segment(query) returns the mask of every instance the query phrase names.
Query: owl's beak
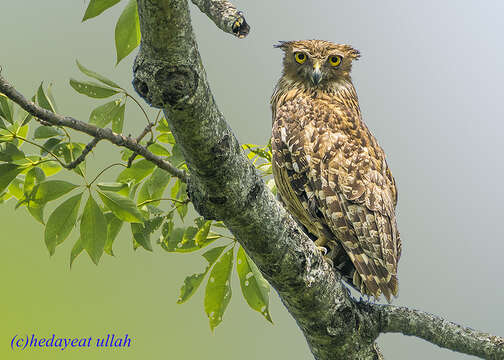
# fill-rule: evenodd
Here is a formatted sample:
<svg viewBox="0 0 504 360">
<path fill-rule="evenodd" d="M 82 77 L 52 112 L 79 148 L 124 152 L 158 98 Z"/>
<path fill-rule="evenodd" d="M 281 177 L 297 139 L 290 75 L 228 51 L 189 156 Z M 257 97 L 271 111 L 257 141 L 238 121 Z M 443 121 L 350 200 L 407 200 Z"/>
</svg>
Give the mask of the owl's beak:
<svg viewBox="0 0 504 360">
<path fill-rule="evenodd" d="M 312 76 L 312 83 L 313 81 L 314 85 L 318 85 L 320 82 L 322 78 L 322 75 L 320 69 L 320 65 L 319 63 L 315 63 L 313 67 Z"/>
</svg>

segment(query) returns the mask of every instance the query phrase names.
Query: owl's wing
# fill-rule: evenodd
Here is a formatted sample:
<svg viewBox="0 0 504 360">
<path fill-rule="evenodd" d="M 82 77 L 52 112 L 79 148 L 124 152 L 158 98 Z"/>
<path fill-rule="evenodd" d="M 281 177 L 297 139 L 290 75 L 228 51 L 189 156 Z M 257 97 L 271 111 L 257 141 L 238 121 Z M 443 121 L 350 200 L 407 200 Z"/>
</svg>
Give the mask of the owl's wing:
<svg viewBox="0 0 504 360">
<path fill-rule="evenodd" d="M 383 152 L 365 126 L 362 126 L 361 136 L 366 137 L 367 141 L 346 135 L 339 130 L 335 122 L 329 123 L 323 134 L 319 134 L 312 147 L 320 157 L 321 169 L 320 173 L 326 180 L 326 184 L 322 184 L 321 190 L 326 202 L 335 201 L 336 195 L 345 217 L 351 224 L 354 235 L 342 241 L 346 250 L 367 286 L 372 286 L 373 279 L 390 302 L 392 295 L 397 295 L 398 290 L 397 273 L 397 262 L 400 255 L 398 251 L 400 241 L 395 218 L 395 208 L 396 194 L 395 185 L 388 177 L 389 171 L 385 161 Z M 369 273 L 362 273 L 359 267 L 366 271 L 364 263 Z M 363 142 L 368 146 L 362 146 Z M 357 244 L 354 237 L 358 239 Z"/>
<path fill-rule="evenodd" d="M 396 223 L 395 208 L 397 200 L 397 193 L 395 183 L 385 159 L 385 155 L 374 139 L 365 125 L 362 125 L 362 136 L 372 139 L 367 147 L 359 146 L 344 146 L 339 149 L 331 150 L 330 160 L 328 166 L 328 182 L 337 184 L 345 200 L 352 204 L 357 204 L 361 206 L 360 210 L 349 213 L 359 239 L 365 244 L 364 248 L 376 247 L 379 238 L 380 249 L 376 248 L 371 254 L 382 253 L 377 259 L 390 275 L 397 275 L 397 265 L 400 255 L 400 239 Z"/>
</svg>

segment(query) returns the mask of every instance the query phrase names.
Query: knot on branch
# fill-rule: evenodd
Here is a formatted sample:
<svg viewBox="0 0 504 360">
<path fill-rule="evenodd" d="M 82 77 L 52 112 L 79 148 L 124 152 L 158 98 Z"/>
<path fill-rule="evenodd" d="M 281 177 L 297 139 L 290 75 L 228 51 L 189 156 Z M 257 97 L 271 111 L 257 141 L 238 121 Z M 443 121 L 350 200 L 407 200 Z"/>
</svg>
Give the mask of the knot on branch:
<svg viewBox="0 0 504 360">
<path fill-rule="evenodd" d="M 173 108 L 182 109 L 188 104 L 190 104 L 198 87 L 199 77 L 196 71 L 188 65 L 175 65 L 162 61 L 143 61 L 140 53 L 135 61 L 133 85 L 138 94 L 148 103 L 152 106 L 158 108 L 175 107 Z"/>
</svg>

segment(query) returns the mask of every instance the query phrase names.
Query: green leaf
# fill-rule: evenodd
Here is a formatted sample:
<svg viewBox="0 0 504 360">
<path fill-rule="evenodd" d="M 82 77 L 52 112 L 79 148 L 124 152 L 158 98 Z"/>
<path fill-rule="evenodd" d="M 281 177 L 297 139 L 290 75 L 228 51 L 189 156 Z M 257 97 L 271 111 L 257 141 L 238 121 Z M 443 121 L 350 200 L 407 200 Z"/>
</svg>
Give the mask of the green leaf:
<svg viewBox="0 0 504 360">
<path fill-rule="evenodd" d="M 143 248 L 149 251 L 153 251 L 149 235 L 142 224 L 135 223 L 131 223 L 131 230 L 135 241 L 139 243 Z"/>
<path fill-rule="evenodd" d="M 46 89 L 46 94 L 47 98 L 52 105 L 53 109 L 54 107 L 54 112 L 58 112 L 58 109 L 56 104 L 55 99 L 53 95 L 52 88 L 53 84 L 51 82 Z M 26 122 L 26 117 L 25 120 Z"/>
<path fill-rule="evenodd" d="M 76 63 L 80 71 L 86 75 L 99 81 L 111 87 L 119 89 L 123 89 L 118 84 L 102 75 L 95 72 L 85 67 L 77 60 L 76 59 Z M 119 1 L 121 0 L 116 0 Z"/>
<path fill-rule="evenodd" d="M 102 191 L 98 190 L 98 194 L 99 194 L 103 202 L 114 214 L 117 217 L 121 220 L 132 223 L 142 223 L 144 219 L 142 215 L 138 209 L 135 203 L 130 199 L 122 196 L 114 192 L 108 191 Z"/>
<path fill-rule="evenodd" d="M 4 95 L 0 93 L 0 116 L 2 117 L 11 124 L 13 124 L 13 113 L 12 108 L 10 104 L 10 100 Z"/>
<path fill-rule="evenodd" d="M 32 120 L 33 116 L 31 114 L 27 113 L 24 118 L 21 125 L 24 126 L 26 125 Z M 1 122 L 1 118 L 0 120 Z"/>
<path fill-rule="evenodd" d="M 79 157 L 86 145 L 82 143 L 69 142 L 65 142 L 58 145 L 54 148 L 54 153 L 59 156 L 63 156 L 66 163 L 70 163 Z M 85 171 L 86 167 L 86 160 L 77 166 L 73 171 L 80 175 L 84 176 Z"/>
<path fill-rule="evenodd" d="M 124 170 L 120 173 L 116 180 L 118 182 L 128 182 L 128 180 L 132 180 L 136 183 L 140 182 L 140 181 L 154 171 L 155 165 L 149 161 L 145 159 L 141 159 L 133 163 L 131 167 Z"/>
<path fill-rule="evenodd" d="M 88 199 L 81 219 L 80 230 L 82 246 L 88 253 L 95 264 L 98 264 L 100 258 L 104 250 L 107 234 L 107 221 L 100 208 L 91 195 L 90 195 Z"/>
<path fill-rule="evenodd" d="M 226 247 L 225 245 L 220 247 L 216 247 L 206 252 L 202 256 L 209 262 L 206 268 L 203 273 L 195 274 L 191 275 L 185 278 L 184 283 L 180 291 L 180 295 L 177 301 L 178 304 L 181 304 L 189 300 L 190 297 L 196 292 L 205 276 L 209 270 Z"/>
<path fill-rule="evenodd" d="M 12 197 L 13 196 L 9 193 L 7 192 L 3 192 L 5 193 L 0 194 L 0 204 L 4 203 L 6 201 Z"/>
<path fill-rule="evenodd" d="M 10 184 L 8 187 L 8 193 L 13 196 L 17 199 L 19 200 L 23 198 L 24 198 L 23 185 L 23 181 L 17 178 L 15 178 Z"/>
<path fill-rule="evenodd" d="M 200 246 L 200 244 L 204 244 L 206 242 L 209 232 L 212 222 L 213 221 L 206 221 L 198 230 L 194 237 L 194 241 L 197 246 Z"/>
<path fill-rule="evenodd" d="M 206 287 L 204 303 L 206 313 L 209 319 L 210 326 L 212 330 L 221 322 L 224 313 L 231 298 L 232 294 L 230 283 L 230 278 L 233 266 L 233 247 L 221 256 L 214 266 L 210 274 Z"/>
<path fill-rule="evenodd" d="M 1 112 L 0 114 L 0 128 L 3 129 L 7 129 L 6 125 L 5 124 L 2 119 Z"/>
<path fill-rule="evenodd" d="M 170 181 L 170 175 L 165 171 L 157 167 L 153 172 L 151 176 L 145 181 L 141 188 L 138 196 L 137 203 L 140 204 L 148 200 L 152 200 L 161 198 L 167 186 Z M 157 201 L 149 204 L 156 206 L 160 203 Z"/>
<path fill-rule="evenodd" d="M 45 179 L 45 174 L 43 170 L 37 167 L 34 167 L 28 171 L 25 177 L 25 179 L 23 188 L 23 192 L 25 196 L 29 196 L 32 192 L 33 189 L 35 185 L 40 183 L 44 181 Z"/>
<path fill-rule="evenodd" d="M 39 126 L 39 127 L 35 129 L 34 135 L 34 139 L 43 139 L 50 138 L 56 136 L 61 136 L 65 135 L 58 129 L 54 127 L 50 126 Z"/>
<path fill-rule="evenodd" d="M 4 164 L 0 164 L 0 195 L 4 191 L 11 182 L 15 179 L 17 175 L 27 168 L 26 166 L 22 166 L 9 163 L 2 163 Z"/>
<path fill-rule="evenodd" d="M 18 146 L 18 147 L 22 145 L 24 141 L 19 138 L 19 137 L 26 138 L 29 128 L 29 126 L 28 125 L 22 126 L 16 126 L 18 125 L 16 122 L 15 126 L 16 124 L 15 132 L 18 137 L 17 140 L 19 141 Z"/>
<path fill-rule="evenodd" d="M 62 168 L 57 162 L 50 161 L 48 162 L 44 162 L 39 164 L 38 167 L 40 167 L 44 172 L 47 177 L 53 176 L 54 175 L 63 169 Z"/>
<path fill-rule="evenodd" d="M 121 106 L 121 100 L 119 99 L 114 100 L 99 106 L 92 111 L 89 118 L 89 123 L 94 124 L 99 127 L 105 127 L 111 122 L 118 117 L 124 117 L 124 106 Z"/>
<path fill-rule="evenodd" d="M 169 159 L 169 160 L 174 166 L 179 167 L 183 162 L 184 164 L 185 160 L 180 147 L 178 144 L 175 144 L 172 149 L 172 155 Z"/>
<path fill-rule="evenodd" d="M 104 250 L 109 256 L 114 256 L 112 248 L 113 243 L 123 225 L 123 221 L 117 218 L 111 211 L 105 214 L 107 222 L 107 239 L 105 245 Z"/>
<path fill-rule="evenodd" d="M 182 182 L 180 179 L 177 179 L 174 185 L 171 190 L 171 197 L 176 199 L 180 201 L 186 201 L 188 198 L 186 190 L 187 188 L 187 184 Z M 185 215 L 187 214 L 188 208 L 187 204 L 179 205 L 181 204 L 176 204 L 177 210 L 177 212 L 182 220 L 184 220 Z"/>
<path fill-rule="evenodd" d="M 129 158 L 133 153 L 134 152 L 128 149 L 122 149 L 120 150 L 121 154 L 121 158 L 123 161 L 127 161 Z"/>
<path fill-rule="evenodd" d="M 81 193 L 68 199 L 57 207 L 49 217 L 45 229 L 45 243 L 49 251 L 50 255 L 54 254 L 56 246 L 64 242 L 64 241 L 68 236 L 75 225 L 77 218 L 80 202 L 83 194 Z"/>
<path fill-rule="evenodd" d="M 266 161 L 271 161 L 272 157 L 271 150 L 269 149 L 269 145 L 267 145 L 263 147 L 259 147 L 258 145 L 252 144 L 243 144 L 242 147 L 244 150 L 248 150 L 251 151 L 247 155 L 250 160 L 256 156 L 257 156 L 261 158 L 268 160 Z"/>
<path fill-rule="evenodd" d="M 71 251 L 70 258 L 70 268 L 71 268 L 74 261 L 77 257 L 84 249 L 82 245 L 82 243 L 81 238 L 79 238 L 74 245 Z"/>
<path fill-rule="evenodd" d="M 113 131 L 117 133 L 122 133 L 123 129 L 124 121 L 125 108 L 125 104 L 122 104 L 118 109 L 113 115 L 112 120 L 112 131 Z"/>
<path fill-rule="evenodd" d="M 79 81 L 74 79 L 70 79 L 70 84 L 76 91 L 89 97 L 96 98 L 106 98 L 115 95 L 120 91 L 110 88 L 111 87 L 106 87 L 98 83 L 90 81 Z"/>
<path fill-rule="evenodd" d="M 82 22 L 95 17 L 99 15 L 106 10 L 121 1 L 119 0 L 90 0 L 90 2 L 83 17 Z"/>
<path fill-rule="evenodd" d="M 11 162 L 17 160 L 23 159 L 25 158 L 25 154 L 20 150 L 12 143 L 5 143 L 5 145 L 4 146 L 0 146 L 0 161 Z"/>
<path fill-rule="evenodd" d="M 168 144 L 175 144 L 175 140 L 171 132 L 167 133 L 164 133 L 158 136 L 157 139 L 160 142 Z"/>
<path fill-rule="evenodd" d="M 152 152 L 154 154 L 160 156 L 170 156 L 170 152 L 166 148 L 161 145 L 157 143 L 154 143 L 148 146 L 148 150 Z"/>
<path fill-rule="evenodd" d="M 239 277 L 242 293 L 249 306 L 253 309 L 259 312 L 270 322 L 272 321 L 269 311 L 269 286 L 256 266 L 247 255 L 242 247 L 240 246 L 237 256 L 237 272 Z"/>
<path fill-rule="evenodd" d="M 162 197 L 163 193 L 171 179 L 169 173 L 159 168 L 156 168 L 148 180 L 147 183 L 149 191 L 153 199 Z M 151 204 L 154 205 L 156 204 Z"/>
<path fill-rule="evenodd" d="M 47 155 L 47 151 L 45 150 L 51 151 L 63 140 L 60 138 L 49 138 L 43 145 L 43 147 L 47 150 L 42 149 L 41 148 L 40 153 L 42 156 Z"/>
<path fill-rule="evenodd" d="M 166 118 L 163 117 L 159 122 L 159 123 L 156 128 L 156 129 L 158 132 L 167 133 L 171 133 L 171 130 L 166 119 Z"/>
<path fill-rule="evenodd" d="M 115 39 L 117 58 L 117 64 L 140 44 L 141 37 L 137 7 L 137 0 L 129 0 L 129 1 L 118 19 L 115 30 Z"/>
<path fill-rule="evenodd" d="M 32 191 L 30 200 L 32 200 L 39 204 L 44 204 L 48 202 L 56 199 L 62 196 L 72 190 L 79 186 L 62 180 L 47 180 L 35 185 Z"/>
<path fill-rule="evenodd" d="M 56 111 L 55 110 L 54 106 L 51 101 L 46 95 L 44 92 L 43 87 L 43 82 L 42 82 L 39 87 L 37 91 L 37 101 L 40 106 L 45 109 L 54 113 Z"/>
<path fill-rule="evenodd" d="M 45 204 L 40 204 L 33 201 L 29 201 L 28 204 L 27 208 L 29 212 L 36 220 L 42 224 L 45 224 L 43 219 L 44 215 L 43 213 L 44 211 Z"/>
<path fill-rule="evenodd" d="M 98 183 L 97 185 L 101 190 L 110 191 L 119 191 L 122 189 L 127 187 L 128 186 L 126 183 L 112 182 L 101 182 L 103 183 Z"/>
<path fill-rule="evenodd" d="M 219 238 L 220 238 L 220 235 L 214 235 L 208 236 L 208 233 L 204 235 L 206 231 L 206 224 L 200 229 L 190 226 L 185 229 L 181 228 L 177 228 L 165 229 L 164 227 L 161 239 L 161 245 L 167 252 L 191 252 L 196 251 L 210 244 Z"/>
</svg>

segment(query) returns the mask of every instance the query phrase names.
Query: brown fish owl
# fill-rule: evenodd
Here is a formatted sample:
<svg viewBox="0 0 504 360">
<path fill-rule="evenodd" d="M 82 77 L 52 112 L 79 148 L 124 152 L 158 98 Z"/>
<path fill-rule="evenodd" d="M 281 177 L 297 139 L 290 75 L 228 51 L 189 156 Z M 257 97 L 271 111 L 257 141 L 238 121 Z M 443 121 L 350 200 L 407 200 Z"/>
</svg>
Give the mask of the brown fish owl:
<svg viewBox="0 0 504 360">
<path fill-rule="evenodd" d="M 350 76 L 352 62 L 360 57 L 359 52 L 348 45 L 335 44 L 327 41 L 308 40 L 302 41 L 281 42 L 277 47 L 284 51 L 283 72 L 271 100 L 273 116 L 273 173 L 281 199 L 288 210 L 306 230 L 318 247 L 329 251 L 326 256 L 340 272 L 345 280 L 363 294 L 378 298 L 382 292 L 388 301 L 398 293 L 397 267 L 401 252 L 401 243 L 396 223 L 395 209 L 397 198 L 395 183 L 386 161 L 384 152 L 361 119 L 357 95 Z"/>
</svg>

